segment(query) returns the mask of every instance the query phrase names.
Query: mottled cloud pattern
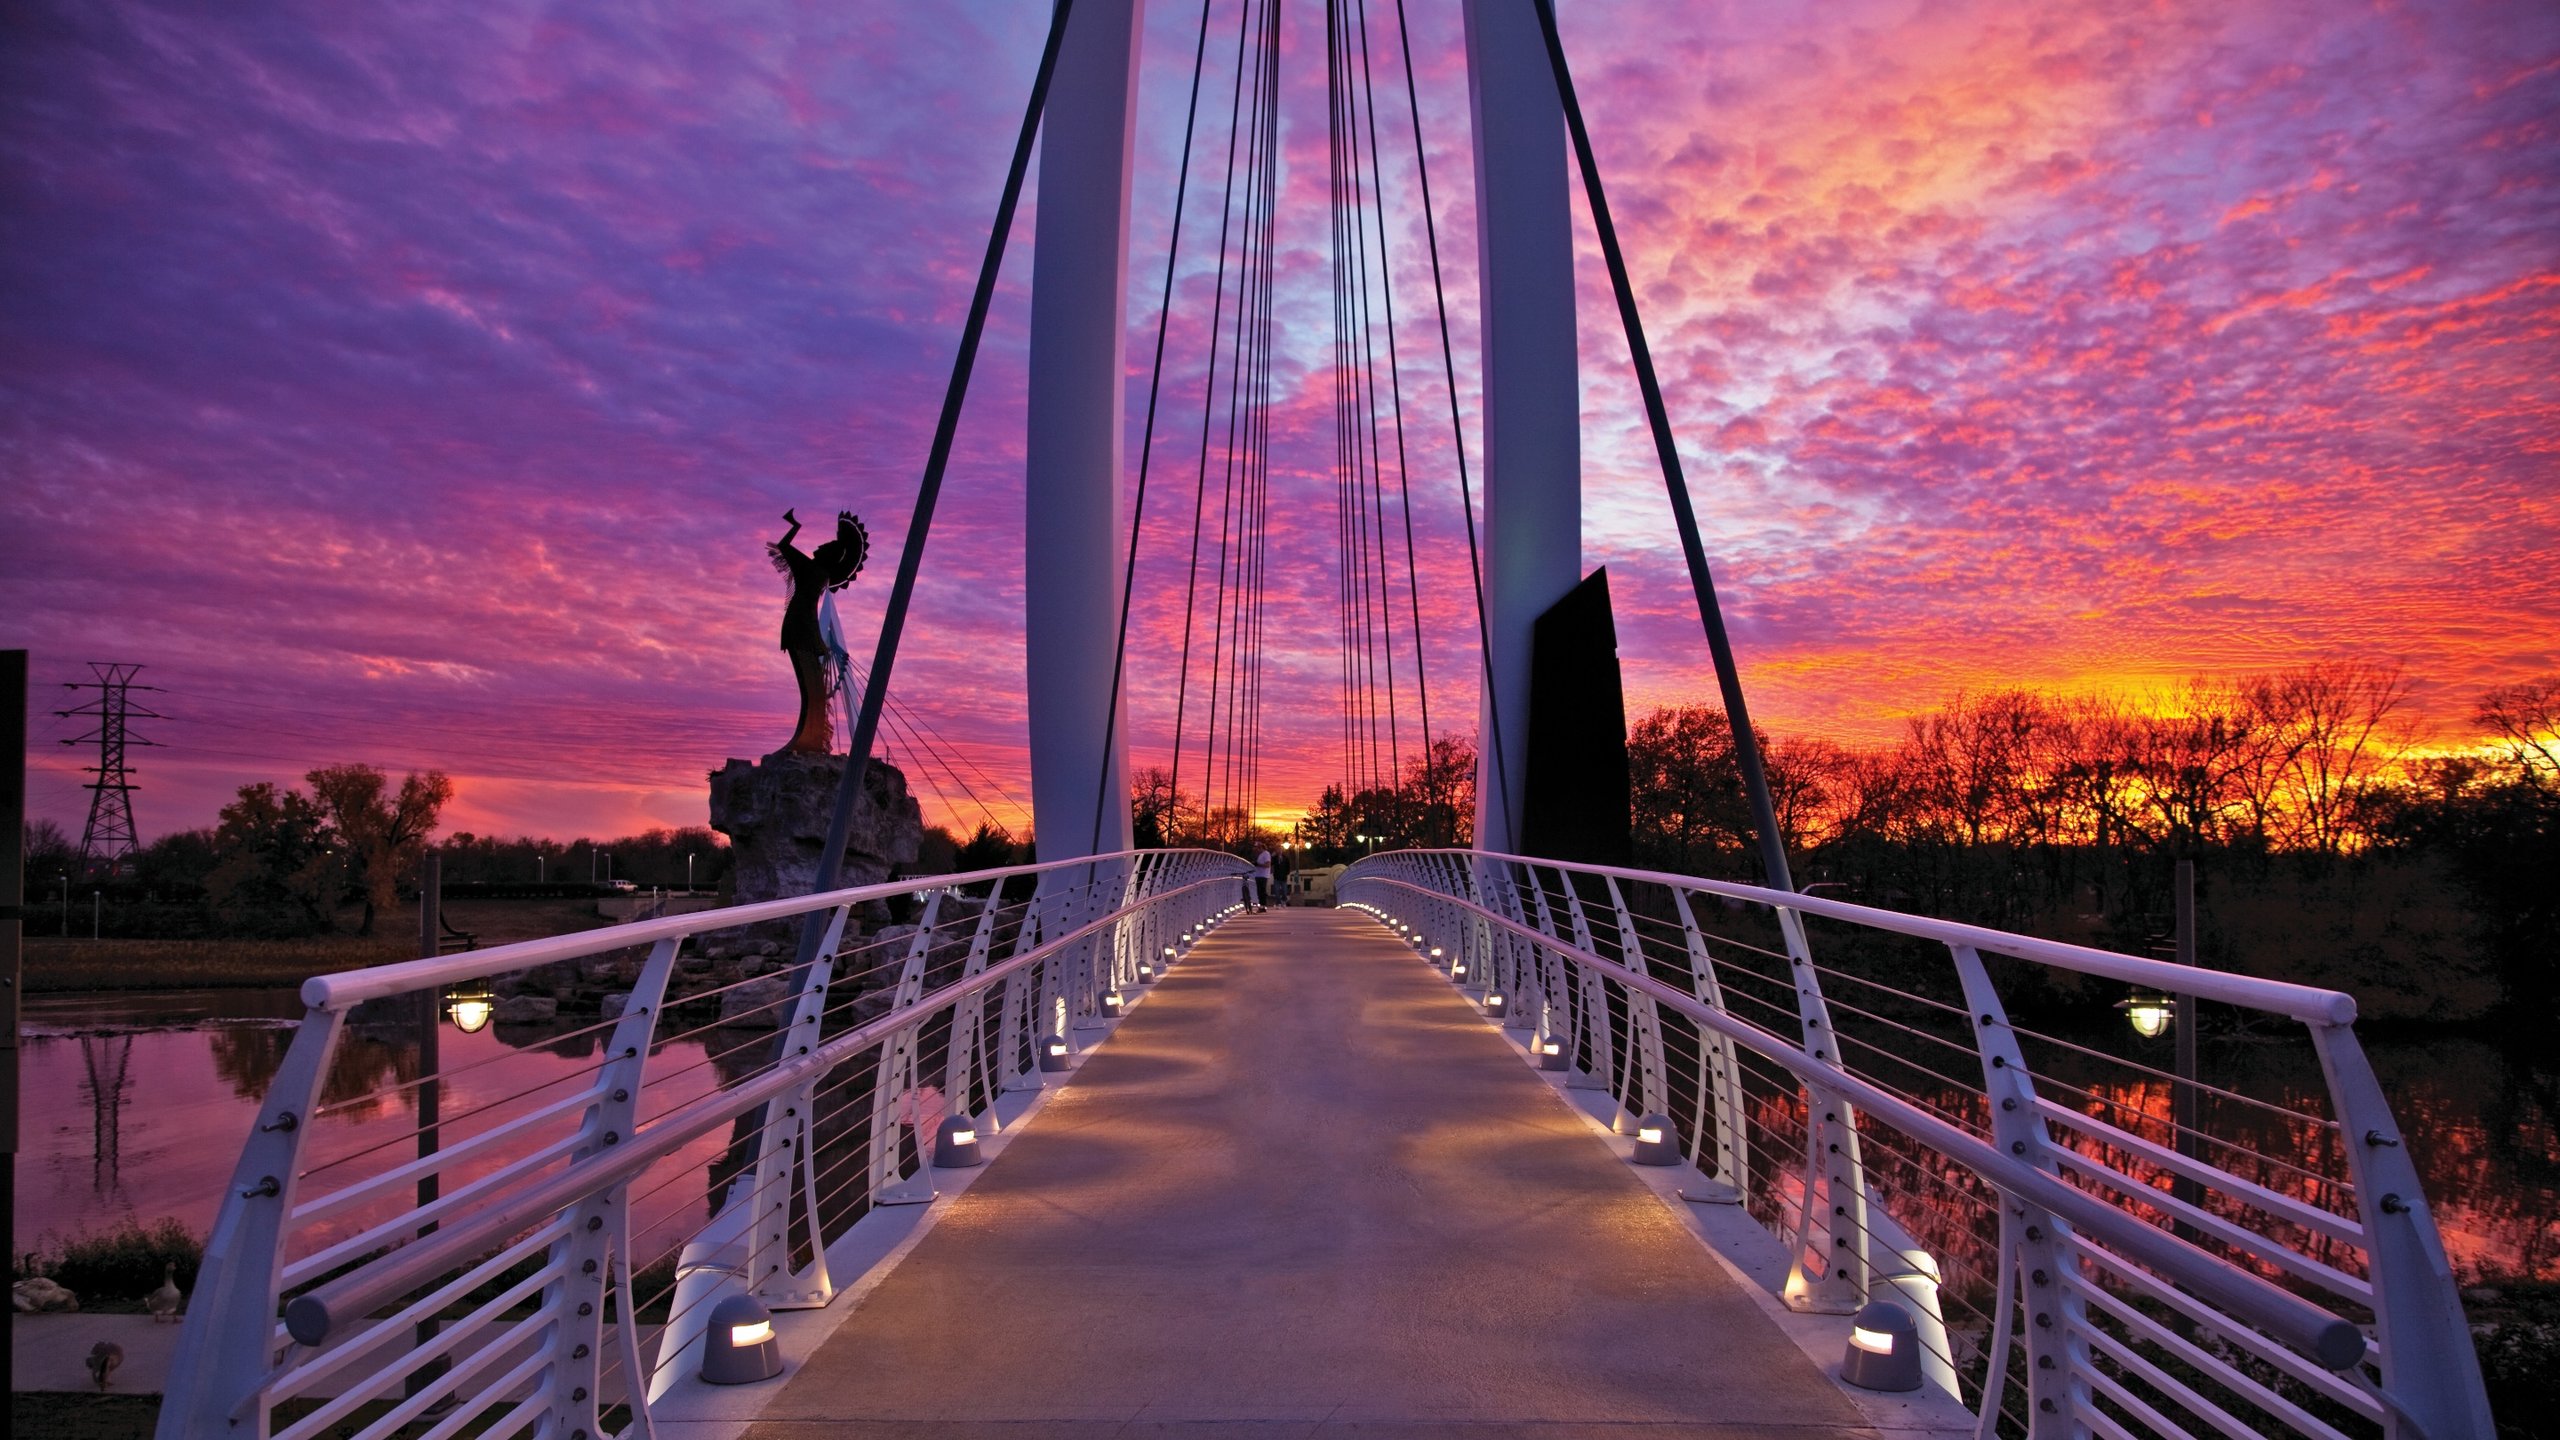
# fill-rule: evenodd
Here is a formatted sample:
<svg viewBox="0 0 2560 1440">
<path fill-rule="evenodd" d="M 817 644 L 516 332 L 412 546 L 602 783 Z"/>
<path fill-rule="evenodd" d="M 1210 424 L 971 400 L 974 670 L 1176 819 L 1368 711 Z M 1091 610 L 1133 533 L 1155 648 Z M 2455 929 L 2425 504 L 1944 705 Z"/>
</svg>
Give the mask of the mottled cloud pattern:
<svg viewBox="0 0 2560 1440">
<path fill-rule="evenodd" d="M 782 508 L 860 510 L 895 550 L 1046 17 L 1035 5 L 481 3 L 22 6 L 0 23 L 0 641 L 34 648 L 40 681 L 75 679 L 88 658 L 142 661 L 163 686 L 141 802 L 145 831 L 204 822 L 232 785 L 345 758 L 441 767 L 463 778 L 457 825 L 560 833 L 701 820 L 700 772 L 789 731 L 776 584 L 757 552 Z M 2448 729 L 2478 688 L 2560 666 L 2560 16 L 2544 5 L 1845 3 L 1817 8 L 1643 3 L 1566 5 L 1564 24 L 1759 711 L 1772 726 L 1870 738 L 1957 686 L 2129 684 L 2341 654 L 2401 662 Z M 1026 211 L 928 560 L 890 744 L 952 819 L 1018 819 L 1023 745 L 1019 588 Z M 1286 44 L 1264 804 L 1298 804 L 1339 765 L 1323 33 L 1311 6 Z M 1586 562 L 1612 567 L 1635 704 L 1707 694 L 1703 654 L 1603 275 L 1585 234 Z M 1401 105 L 1381 111 L 1434 724 L 1472 724 L 1473 621 Z M 1188 238 L 1179 263 L 1130 651 L 1138 763 L 1162 763 L 1171 732 L 1212 258 Z M 1159 0 L 1149 14 L 1130 291 L 1133 465 L 1198 8 Z M 1411 15 L 1470 447 L 1474 442 L 1472 214 L 1455 5 L 1415 0 Z M 49 745 L 38 811 L 77 822 L 77 752 Z M 1215 233 L 1219 186 L 1195 168 L 1188 235 Z M 1234 54 L 1234 4 L 1217 0 L 1208 92 Z M 885 557 L 845 615 L 866 636 L 887 586 Z M 1400 82 L 1384 7 L 1371 5 L 1381 87 Z M 1202 152 L 1224 145 L 1224 110 L 1203 109 Z"/>
</svg>

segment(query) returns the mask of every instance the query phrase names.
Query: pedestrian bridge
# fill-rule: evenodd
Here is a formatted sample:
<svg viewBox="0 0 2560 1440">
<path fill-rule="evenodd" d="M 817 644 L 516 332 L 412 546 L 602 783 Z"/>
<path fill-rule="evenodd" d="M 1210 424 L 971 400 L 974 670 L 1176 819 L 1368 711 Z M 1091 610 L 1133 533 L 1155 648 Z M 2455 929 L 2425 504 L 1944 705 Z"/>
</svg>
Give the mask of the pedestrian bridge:
<svg viewBox="0 0 2560 1440">
<path fill-rule="evenodd" d="M 871 886 L 323 977 L 222 1205 L 173 1371 L 162 1436 L 1412 1435 L 1442 1437 L 1847 1434 L 2458 1436 L 2491 1433 L 2466 1329 L 2424 1197 L 2338 995 L 1745 886 L 1459 851 L 1374 855 L 1345 873 L 1339 909 L 1249 911 L 1246 867 L 1211 851 L 1157 851 Z M 2316 1044 L 2330 1084 L 2326 1114 L 2286 1110 L 2200 1085 L 2182 1110 L 2173 1077 L 2009 1017 L 2009 1004 L 2072 984 L 2194 994 Z M 436 1015 L 501 1038 L 379 1087 L 338 1079 L 341 1046 Z M 752 974 L 757 927 L 816 926 L 817 963 Z M 518 996 L 563 999 L 571 1017 L 506 1035 Z"/>
</svg>

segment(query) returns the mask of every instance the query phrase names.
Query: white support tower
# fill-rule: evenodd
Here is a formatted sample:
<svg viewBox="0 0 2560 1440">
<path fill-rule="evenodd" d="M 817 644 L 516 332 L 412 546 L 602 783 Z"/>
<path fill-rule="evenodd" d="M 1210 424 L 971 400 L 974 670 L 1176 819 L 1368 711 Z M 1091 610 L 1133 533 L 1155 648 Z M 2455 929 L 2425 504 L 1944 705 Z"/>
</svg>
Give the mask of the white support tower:
<svg viewBox="0 0 2560 1440">
<path fill-rule="evenodd" d="M 1122 850 L 1131 844 L 1125 715 L 1111 714 L 1115 635 L 1125 550 L 1121 489 L 1126 290 L 1138 27 L 1144 0 L 1076 0 L 1043 116 L 1033 266 L 1026 457 L 1025 634 L 1034 814 L 1039 856 L 1045 860 Z M 1095 815 L 1098 779 L 1103 812 L 1097 838 Z"/>
<path fill-rule="evenodd" d="M 1525 793 L 1531 647 L 1534 621 L 1580 581 L 1579 402 L 1566 126 L 1537 13 L 1529 0 L 1465 0 L 1464 13 L 1475 157 L 1484 404 L 1484 601 L 1489 642 L 1486 697 L 1480 716 L 1476 843 L 1484 849 L 1517 849 L 1517 807 Z"/>
</svg>

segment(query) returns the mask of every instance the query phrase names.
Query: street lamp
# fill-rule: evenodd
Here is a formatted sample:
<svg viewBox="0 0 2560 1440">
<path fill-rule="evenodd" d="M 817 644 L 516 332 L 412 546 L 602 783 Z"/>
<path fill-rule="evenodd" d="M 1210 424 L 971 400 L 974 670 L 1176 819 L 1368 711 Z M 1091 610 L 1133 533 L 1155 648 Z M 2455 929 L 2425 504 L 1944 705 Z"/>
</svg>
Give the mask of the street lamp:
<svg viewBox="0 0 2560 1440">
<path fill-rule="evenodd" d="M 2144 1039 L 2156 1039 L 2170 1030 L 2176 1017 L 2177 1003 L 2174 998 L 2156 993 L 2138 993 L 2117 1003 L 2116 1008 L 2125 1014 L 2134 1031 Z"/>
<path fill-rule="evenodd" d="M 688 852 L 687 859 L 687 880 L 686 892 L 689 897 L 694 893 L 694 872 L 695 852 Z"/>
</svg>

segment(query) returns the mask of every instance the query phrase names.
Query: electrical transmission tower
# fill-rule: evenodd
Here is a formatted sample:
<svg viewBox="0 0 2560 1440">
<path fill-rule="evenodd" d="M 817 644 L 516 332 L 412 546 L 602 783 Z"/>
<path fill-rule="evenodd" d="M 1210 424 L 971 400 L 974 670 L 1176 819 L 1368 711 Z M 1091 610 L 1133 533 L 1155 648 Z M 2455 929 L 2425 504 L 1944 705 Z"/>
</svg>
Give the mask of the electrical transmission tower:
<svg viewBox="0 0 2560 1440">
<path fill-rule="evenodd" d="M 83 878 L 111 878 L 121 873 L 139 847 L 130 798 L 135 787 L 125 756 L 129 746 L 151 746 L 156 743 L 131 733 L 131 720 L 165 718 L 131 703 L 133 691 L 156 691 L 160 688 L 132 683 L 141 666 L 91 661 L 93 682 L 66 682 L 65 689 L 98 691 L 98 697 L 84 706 L 55 712 L 63 717 L 94 717 L 98 723 L 90 733 L 62 741 L 67 745 L 96 741 L 99 747 L 99 764 L 88 768 L 98 778 L 87 786 L 94 795 L 82 839 L 80 872 Z"/>
</svg>

